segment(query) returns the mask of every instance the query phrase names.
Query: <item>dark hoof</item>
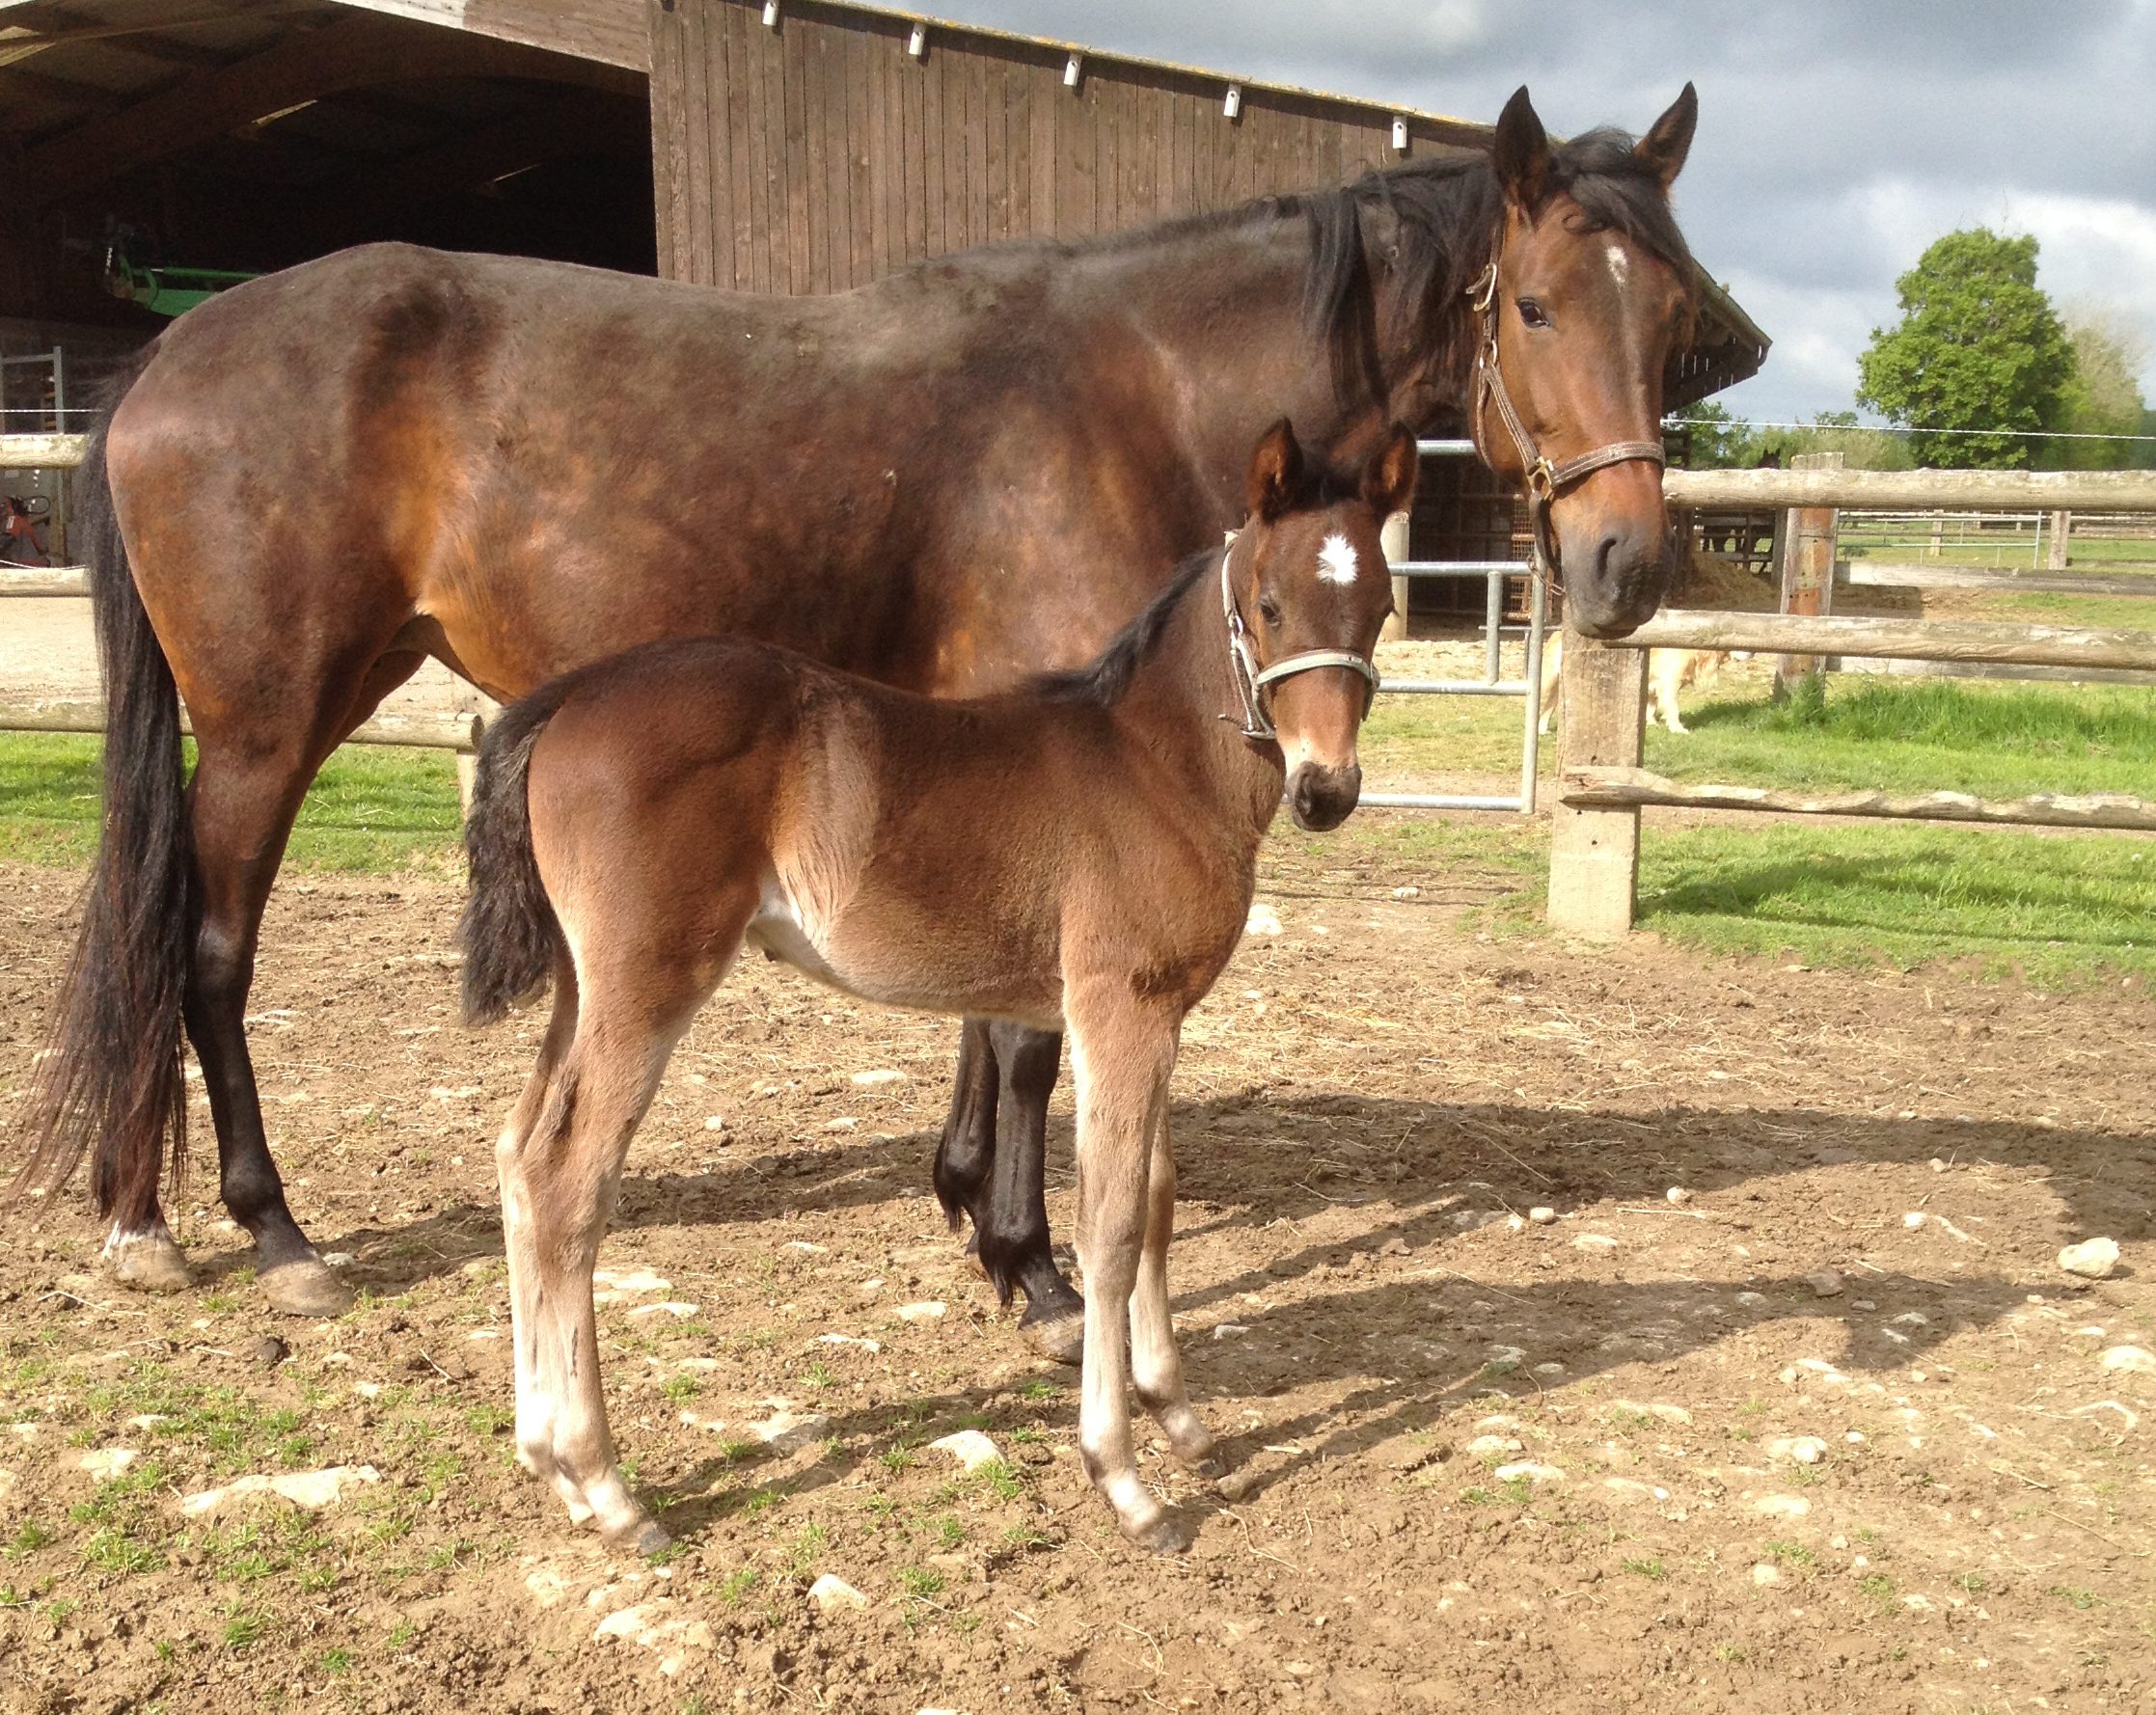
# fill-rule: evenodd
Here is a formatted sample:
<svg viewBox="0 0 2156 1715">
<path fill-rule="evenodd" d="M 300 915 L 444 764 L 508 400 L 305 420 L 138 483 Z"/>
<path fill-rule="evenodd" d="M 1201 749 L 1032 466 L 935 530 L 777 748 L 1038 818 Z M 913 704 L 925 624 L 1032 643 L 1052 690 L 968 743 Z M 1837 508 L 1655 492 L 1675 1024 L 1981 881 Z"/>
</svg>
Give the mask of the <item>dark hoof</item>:
<svg viewBox="0 0 2156 1715">
<path fill-rule="evenodd" d="M 180 1247 L 165 1233 L 135 1234 L 108 1244 L 104 1254 L 108 1271 L 116 1282 L 133 1291 L 162 1294 L 179 1292 L 190 1284 L 190 1274 Z"/>
<path fill-rule="evenodd" d="M 354 1293 L 325 1263 L 311 1255 L 282 1264 L 258 1274 L 257 1281 L 273 1308 L 285 1314 L 315 1318 L 332 1318 L 341 1314 L 353 1304 Z"/>
<path fill-rule="evenodd" d="M 1082 1363 L 1084 1333 L 1084 1315 L 1081 1307 L 1045 1314 L 1030 1307 L 1020 1320 L 1019 1330 L 1025 1343 L 1040 1355 L 1057 1363 L 1077 1367 Z"/>
<path fill-rule="evenodd" d="M 985 1281 L 990 1277 L 981 1258 L 979 1237 L 976 1231 L 969 1236 L 962 1253 L 966 1263 L 976 1276 Z"/>
</svg>

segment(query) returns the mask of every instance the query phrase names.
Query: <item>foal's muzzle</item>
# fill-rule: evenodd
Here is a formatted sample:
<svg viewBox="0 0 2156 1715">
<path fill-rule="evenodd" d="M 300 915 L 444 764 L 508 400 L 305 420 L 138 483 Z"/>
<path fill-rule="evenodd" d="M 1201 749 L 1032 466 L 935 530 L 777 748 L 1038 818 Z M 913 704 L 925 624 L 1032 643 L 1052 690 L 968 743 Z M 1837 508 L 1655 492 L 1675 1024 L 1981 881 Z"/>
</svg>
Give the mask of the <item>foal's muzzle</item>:
<svg viewBox="0 0 2156 1715">
<path fill-rule="evenodd" d="M 1358 804 L 1361 780 L 1360 765 L 1329 766 L 1313 762 L 1303 764 L 1295 771 L 1288 784 L 1288 796 L 1292 816 L 1298 827 L 1309 831 L 1326 831 L 1340 825 Z"/>
</svg>

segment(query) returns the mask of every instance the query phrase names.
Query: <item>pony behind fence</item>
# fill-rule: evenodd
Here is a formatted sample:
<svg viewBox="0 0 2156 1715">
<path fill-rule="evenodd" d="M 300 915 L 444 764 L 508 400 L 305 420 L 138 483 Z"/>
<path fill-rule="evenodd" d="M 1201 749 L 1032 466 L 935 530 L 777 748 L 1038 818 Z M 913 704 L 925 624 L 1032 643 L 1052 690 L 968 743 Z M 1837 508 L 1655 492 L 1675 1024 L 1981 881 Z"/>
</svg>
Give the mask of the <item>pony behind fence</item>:
<svg viewBox="0 0 2156 1715">
<path fill-rule="evenodd" d="M 591 1274 L 630 1143 L 678 1039 L 746 942 L 862 998 L 1068 1031 L 1078 1083 L 1078 1253 L 1086 1277 L 1080 1440 L 1085 1468 L 1134 1540 L 1172 1551 L 1187 1538 L 1136 1475 L 1125 1395 L 1128 1381 L 1186 1461 L 1209 1460 L 1214 1442 L 1188 1404 L 1169 1313 L 1166 1263 L 1175 1187 L 1167 1097 L 1183 1018 L 1209 991 L 1241 939 L 1260 840 L 1283 796 L 1304 828 L 1336 826 L 1360 793 L 1355 739 L 1378 681 L 1369 657 L 1393 603 L 1378 530 L 1407 499 L 1416 466 L 1413 435 L 1397 427 L 1351 483 L 1308 469 L 1285 421 L 1262 439 L 1248 468 L 1249 519 L 1230 548 L 1194 557 L 1104 656 L 999 697 L 940 702 L 836 671 L 785 650 L 724 638 L 650 644 L 557 680 L 512 710 L 486 738 L 468 837 L 473 893 L 461 929 L 467 1015 L 484 1022 L 553 976 L 555 1008 L 537 1062 L 498 1146 L 513 1318 L 518 1456 L 613 1541 L 651 1551 L 667 1538 L 623 1484 L 600 1393 Z"/>
</svg>

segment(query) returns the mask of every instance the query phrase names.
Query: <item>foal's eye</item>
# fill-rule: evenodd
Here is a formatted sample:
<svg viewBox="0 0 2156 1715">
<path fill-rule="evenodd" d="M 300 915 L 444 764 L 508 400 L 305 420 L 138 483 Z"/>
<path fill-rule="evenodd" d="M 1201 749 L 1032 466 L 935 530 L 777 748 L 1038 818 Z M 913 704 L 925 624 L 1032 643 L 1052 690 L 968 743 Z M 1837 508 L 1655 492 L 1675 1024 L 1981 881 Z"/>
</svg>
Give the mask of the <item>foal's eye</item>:
<svg viewBox="0 0 2156 1715">
<path fill-rule="evenodd" d="M 1551 325 L 1548 316 L 1538 301 L 1523 297 L 1516 300 L 1516 306 L 1522 321 L 1529 328 L 1546 328 Z"/>
<path fill-rule="evenodd" d="M 1257 605 L 1260 615 L 1269 626 L 1277 626 L 1281 619 L 1281 611 L 1276 601 L 1269 595 L 1262 595 Z"/>
</svg>

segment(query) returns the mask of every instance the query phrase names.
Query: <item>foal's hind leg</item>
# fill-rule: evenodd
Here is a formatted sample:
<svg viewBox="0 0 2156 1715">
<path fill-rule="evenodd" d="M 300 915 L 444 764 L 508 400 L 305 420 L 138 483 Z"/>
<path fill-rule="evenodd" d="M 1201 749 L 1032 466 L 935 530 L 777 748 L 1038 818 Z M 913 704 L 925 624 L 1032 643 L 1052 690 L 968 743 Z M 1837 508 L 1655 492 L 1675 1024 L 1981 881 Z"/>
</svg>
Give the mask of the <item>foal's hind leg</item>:
<svg viewBox="0 0 2156 1715">
<path fill-rule="evenodd" d="M 1131 1303 L 1131 1330 L 1133 1389 L 1139 1401 L 1160 1425 L 1177 1457 L 1195 1467 L 1209 1467 L 1215 1443 L 1190 1405 L 1172 1320 L 1168 1286 L 1168 1252 L 1172 1236 L 1177 1177 L 1165 1111 L 1150 1153 L 1144 1248 Z"/>
<path fill-rule="evenodd" d="M 593 1522 L 610 1542 L 646 1554 L 667 1546 L 668 1537 L 625 1486 L 606 1416 L 591 1284 L 596 1256 L 615 1204 L 627 1150 L 681 1032 L 724 973 L 756 903 L 753 888 L 714 905 L 714 914 L 695 924 L 672 922 L 651 902 L 610 898 L 602 910 L 620 926 L 608 933 L 588 924 L 590 946 L 561 976 L 546 1049 L 498 1152 L 510 1271 L 518 1381 L 517 1437 L 521 1463 L 550 1480 L 577 1523 Z M 570 910 L 558 898 L 565 940 L 577 948 Z M 559 1065 L 542 1084 L 541 1075 L 559 1053 Z"/>
<path fill-rule="evenodd" d="M 1160 1552 L 1179 1552 L 1189 1543 L 1187 1531 L 1143 1484 L 1136 1471 L 1130 1423 L 1127 1350 L 1133 1297 L 1148 1235 L 1152 1146 L 1162 1130 L 1176 1044 L 1175 1021 L 1130 1002 L 1126 985 L 1103 984 L 1104 991 L 1123 986 L 1127 994 L 1099 995 L 1090 1015 L 1074 1005 L 1071 1018 L 1078 1105 L 1078 1250 L 1087 1284 L 1079 1433 L 1081 1460 L 1089 1478 L 1108 1500 L 1126 1536 Z"/>
</svg>

